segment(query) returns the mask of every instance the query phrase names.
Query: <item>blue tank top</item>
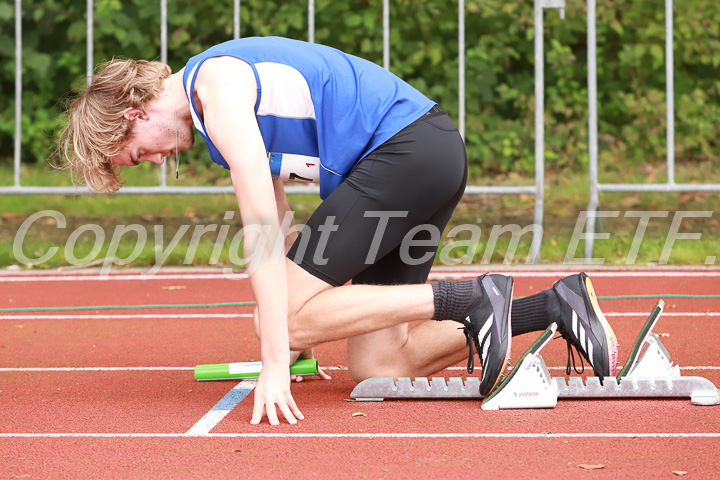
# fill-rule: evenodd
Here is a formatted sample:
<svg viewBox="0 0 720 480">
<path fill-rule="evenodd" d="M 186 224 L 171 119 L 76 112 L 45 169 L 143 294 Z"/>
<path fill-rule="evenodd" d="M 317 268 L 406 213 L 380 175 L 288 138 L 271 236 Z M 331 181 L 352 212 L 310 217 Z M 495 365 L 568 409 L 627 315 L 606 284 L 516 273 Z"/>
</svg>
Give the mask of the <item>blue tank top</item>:
<svg viewBox="0 0 720 480">
<path fill-rule="evenodd" d="M 253 68 L 258 87 L 255 113 L 274 176 L 279 175 L 279 160 L 284 156 L 310 168 L 317 164 L 316 176 L 291 173 L 289 178 L 319 181 L 321 198 L 326 198 L 344 179 L 361 159 L 432 108 L 436 104 L 393 74 L 373 63 L 347 54 L 330 47 L 277 37 L 255 37 L 230 41 L 213 47 L 189 60 L 185 68 L 183 82 L 190 104 L 194 124 L 207 145 L 213 161 L 225 168 L 230 168 L 208 136 L 194 104 L 192 93 L 199 66 L 207 59 L 220 56 L 230 56 L 243 60 Z"/>
</svg>

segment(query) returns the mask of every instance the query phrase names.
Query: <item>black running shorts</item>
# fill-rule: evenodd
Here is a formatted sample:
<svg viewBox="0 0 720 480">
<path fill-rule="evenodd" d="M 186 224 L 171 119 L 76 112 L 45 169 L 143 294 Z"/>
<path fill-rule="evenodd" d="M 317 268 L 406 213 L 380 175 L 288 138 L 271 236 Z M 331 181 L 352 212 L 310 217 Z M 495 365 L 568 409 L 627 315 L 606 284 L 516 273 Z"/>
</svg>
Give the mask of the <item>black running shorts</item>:
<svg viewBox="0 0 720 480">
<path fill-rule="evenodd" d="M 418 284 L 426 281 L 436 253 L 441 235 L 464 191 L 467 179 L 467 161 L 464 143 L 452 120 L 437 106 L 398 133 L 360 161 L 345 181 L 329 195 L 313 214 L 288 253 L 291 260 L 316 277 L 334 286 L 341 286 L 350 280 L 359 284 Z"/>
</svg>

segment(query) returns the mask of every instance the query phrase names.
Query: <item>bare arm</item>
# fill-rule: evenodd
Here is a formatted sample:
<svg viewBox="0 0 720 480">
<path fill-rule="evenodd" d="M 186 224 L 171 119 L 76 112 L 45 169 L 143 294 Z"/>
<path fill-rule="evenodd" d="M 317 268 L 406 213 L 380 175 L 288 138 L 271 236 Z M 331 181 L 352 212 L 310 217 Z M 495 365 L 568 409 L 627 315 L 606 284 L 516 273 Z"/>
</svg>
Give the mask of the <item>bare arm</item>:
<svg viewBox="0 0 720 480">
<path fill-rule="evenodd" d="M 281 180 L 275 179 L 273 181 L 279 221 L 280 221 L 285 230 L 283 233 L 285 238 L 284 251 L 287 253 L 298 236 L 295 226 L 294 216 L 288 201 L 284 188 L 284 184 Z M 290 363 L 300 359 L 314 358 L 314 348 L 303 351 L 290 351 Z M 330 380 L 331 378 L 324 370 L 323 368 L 319 368 L 318 373 L 319 377 L 324 380 Z M 260 329 L 258 312 L 256 308 L 253 316 L 257 333 Z M 293 381 L 300 382 L 304 381 L 304 377 L 299 375 L 291 377 Z"/>
<path fill-rule="evenodd" d="M 278 424 L 276 404 L 290 423 L 296 423 L 295 417 L 303 418 L 290 393 L 289 360 L 289 346 L 287 322 L 288 288 L 284 256 L 272 255 L 276 242 L 281 238 L 276 195 L 263 142 L 254 113 L 254 106 L 257 99 L 257 86 L 251 67 L 240 60 L 228 57 L 220 57 L 207 60 L 199 71 L 195 88 L 202 105 L 204 121 L 209 136 L 230 166 L 231 176 L 245 231 L 243 252 L 258 307 L 261 349 L 263 368 L 255 393 L 255 404 L 251 423 L 259 423 L 265 411 L 271 424 Z M 260 226 L 261 230 L 250 226 Z"/>
<path fill-rule="evenodd" d="M 282 181 L 275 178 L 273 181 L 279 221 L 283 223 L 287 223 L 285 240 L 285 252 L 287 253 L 294 242 L 298 235 L 294 228 L 295 227 L 294 214 L 290 206 L 284 189 L 284 185 Z M 286 219 L 289 214 L 290 216 L 288 224 Z"/>
</svg>

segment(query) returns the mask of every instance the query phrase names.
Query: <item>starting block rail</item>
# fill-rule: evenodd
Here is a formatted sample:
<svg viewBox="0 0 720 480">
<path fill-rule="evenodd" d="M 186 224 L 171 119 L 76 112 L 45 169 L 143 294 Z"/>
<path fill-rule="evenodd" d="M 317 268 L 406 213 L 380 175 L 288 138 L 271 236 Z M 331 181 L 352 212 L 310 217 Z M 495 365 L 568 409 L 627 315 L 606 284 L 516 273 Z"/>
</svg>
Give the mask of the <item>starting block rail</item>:
<svg viewBox="0 0 720 480">
<path fill-rule="evenodd" d="M 479 379 L 475 377 L 450 377 L 447 382 L 441 377 L 411 379 L 382 377 L 368 379 L 358 384 L 351 394 L 351 398 L 360 401 L 382 401 L 386 399 L 466 399 L 483 400 L 482 409 L 489 410 L 516 408 L 555 408 L 558 399 L 673 398 L 690 398 L 694 405 L 720 405 L 720 393 L 712 382 L 702 377 L 682 377 L 678 366 L 672 364 L 669 354 L 657 335 L 652 332 L 664 308 L 664 302 L 660 300 L 645 323 L 634 344 L 630 357 L 617 377 L 607 377 L 602 381 L 597 377 L 571 377 L 568 381 L 563 377 L 551 377 L 540 352 L 555 333 L 556 325 L 552 324 L 530 347 L 521 358 L 516 366 L 491 395 L 484 399 L 479 393 Z"/>
<path fill-rule="evenodd" d="M 720 403 L 717 389 L 711 381 L 701 377 L 683 377 L 677 378 L 665 377 L 629 378 L 618 379 L 614 377 L 607 377 L 602 385 L 597 377 L 588 377 L 585 383 L 581 377 L 570 378 L 568 382 L 564 377 L 553 377 L 558 399 L 598 399 L 621 398 L 690 398 L 693 403 L 699 405 L 715 405 Z M 360 382 L 350 396 L 357 401 L 382 401 L 386 399 L 395 399 L 416 400 L 420 399 L 433 400 L 461 399 L 466 400 L 483 400 L 479 392 L 479 380 L 475 377 L 464 378 L 458 377 L 451 377 L 447 379 L 440 377 L 417 377 L 414 381 L 406 377 L 395 379 L 388 377 L 376 377 Z"/>
<path fill-rule="evenodd" d="M 564 398 L 659 398 L 678 398 L 689 397 L 694 405 L 712 405 L 720 403 L 717 389 L 711 381 L 701 377 L 627 377 L 619 380 L 614 377 L 607 377 L 602 385 L 597 377 L 589 377 L 585 384 L 580 377 L 570 378 L 566 384 L 565 378 L 559 377 L 553 379 L 558 386 L 558 396 Z"/>
<path fill-rule="evenodd" d="M 414 381 L 406 377 L 397 378 L 397 382 L 391 377 L 377 377 L 364 380 L 357 385 L 351 394 L 351 398 L 357 401 L 382 401 L 386 399 L 482 399 L 479 393 L 479 387 L 480 383 L 478 377 L 469 377 L 465 379 L 458 377 L 450 377 L 447 382 L 444 377 L 432 377 L 429 382 L 427 377 L 417 377 Z"/>
</svg>

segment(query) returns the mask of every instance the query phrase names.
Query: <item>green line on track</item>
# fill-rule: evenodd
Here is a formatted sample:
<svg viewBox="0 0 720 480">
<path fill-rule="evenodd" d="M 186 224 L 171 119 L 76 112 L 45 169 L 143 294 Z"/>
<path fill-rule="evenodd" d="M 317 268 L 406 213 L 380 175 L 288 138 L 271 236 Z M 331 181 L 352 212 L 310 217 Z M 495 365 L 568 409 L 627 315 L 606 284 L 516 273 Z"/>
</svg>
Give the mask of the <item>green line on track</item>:
<svg viewBox="0 0 720 480">
<path fill-rule="evenodd" d="M 13 308 L 6 308 L 0 309 L 0 312 L 21 312 L 44 311 L 73 311 L 96 310 L 148 309 L 177 308 L 204 308 L 223 307 L 246 306 L 256 305 L 256 302 L 230 302 L 228 303 L 196 304 L 176 304 L 154 305 L 120 305 L 98 306 L 58 307 L 35 307 Z M 697 299 L 720 299 L 720 295 L 697 295 L 675 294 L 659 294 L 655 295 L 632 295 L 610 296 L 599 296 L 598 299 L 605 300 L 632 299 L 651 299 L 674 298 Z M 513 299 L 524 298 L 522 297 L 516 297 Z"/>
<path fill-rule="evenodd" d="M 71 311 L 94 310 L 138 309 L 169 308 L 196 308 L 219 307 L 241 306 L 256 305 L 256 302 L 232 302 L 228 303 L 204 304 L 182 304 L 148 305 L 92 306 L 66 307 L 36 307 L 14 308 L 8 308 L 0 309 L 0 312 L 14 312 L 37 311 Z"/>
</svg>

